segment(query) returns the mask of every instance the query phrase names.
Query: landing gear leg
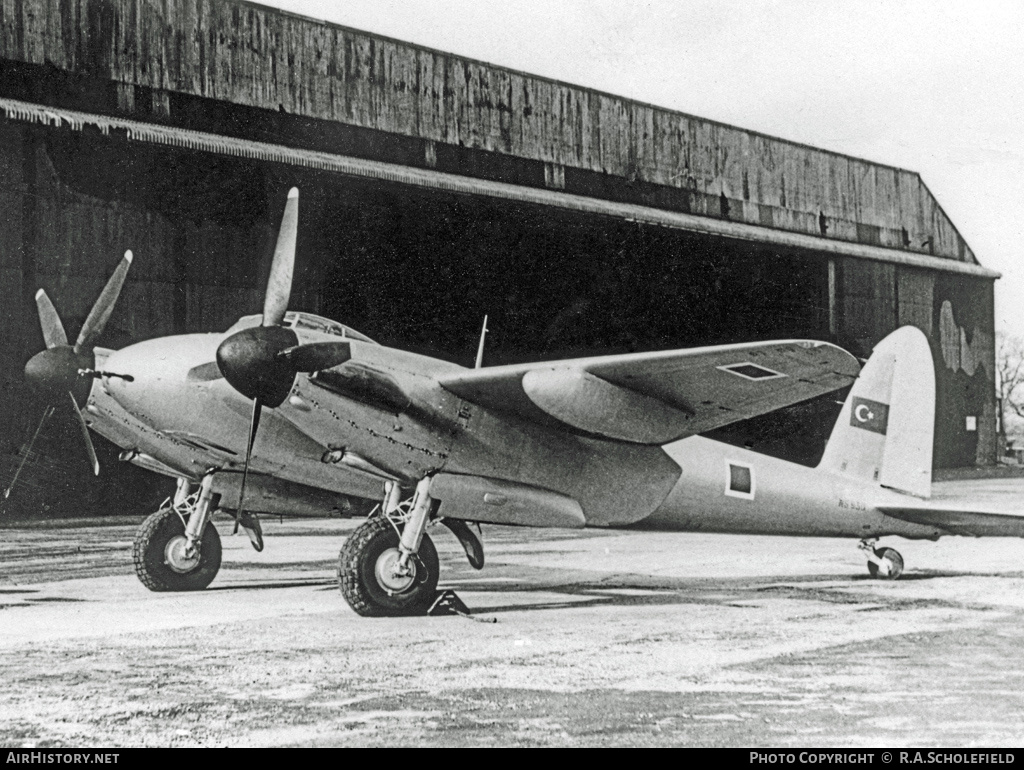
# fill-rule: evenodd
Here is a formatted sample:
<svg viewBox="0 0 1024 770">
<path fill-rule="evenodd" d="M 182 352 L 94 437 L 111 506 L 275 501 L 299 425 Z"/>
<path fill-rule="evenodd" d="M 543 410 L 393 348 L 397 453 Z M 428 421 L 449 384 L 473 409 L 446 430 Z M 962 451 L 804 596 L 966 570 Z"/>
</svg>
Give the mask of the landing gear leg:
<svg viewBox="0 0 1024 770">
<path fill-rule="evenodd" d="M 382 506 L 382 510 L 385 516 L 394 517 L 399 510 L 401 502 L 401 490 L 399 484 L 394 481 L 389 481 L 385 483 L 385 494 Z"/>
<path fill-rule="evenodd" d="M 433 501 L 429 494 L 430 477 L 425 477 L 417 485 L 409 518 L 402 532 L 399 548 L 401 554 L 396 566 L 396 572 L 405 575 L 409 573 L 411 560 L 419 551 L 429 517 L 432 512 Z"/>
<path fill-rule="evenodd" d="M 893 548 L 885 547 L 876 550 L 877 539 L 862 540 L 858 547 L 866 554 L 868 561 L 868 571 L 872 578 L 895 580 L 901 576 L 904 568 L 904 562 L 900 553 Z"/>
<path fill-rule="evenodd" d="M 136 536 L 133 548 L 133 558 L 137 575 L 142 583 L 152 591 L 181 591 L 202 590 L 210 584 L 220 569 L 222 550 L 219 534 L 209 520 L 214 509 L 212 487 L 213 473 L 205 475 L 197 492 L 192 492 L 192 485 L 185 479 L 180 480 L 172 504 L 159 510 L 144 521 Z"/>
<path fill-rule="evenodd" d="M 387 490 L 381 515 L 373 516 L 353 532 L 341 550 L 338 569 L 339 587 L 348 604 L 360 615 L 377 617 L 419 615 L 425 614 L 435 599 L 439 574 L 439 561 L 435 547 L 424 530 L 436 506 L 429 495 L 429 477 L 419 481 L 409 514 L 403 515 L 396 499 L 396 485 Z"/>
</svg>

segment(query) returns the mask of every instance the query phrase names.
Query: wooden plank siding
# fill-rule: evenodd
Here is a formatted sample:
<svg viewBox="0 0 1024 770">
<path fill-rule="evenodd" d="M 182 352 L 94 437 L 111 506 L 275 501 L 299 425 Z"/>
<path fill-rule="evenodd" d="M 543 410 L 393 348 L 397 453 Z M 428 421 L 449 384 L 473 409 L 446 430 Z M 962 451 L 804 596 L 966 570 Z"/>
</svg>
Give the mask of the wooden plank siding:
<svg viewBox="0 0 1024 770">
<path fill-rule="evenodd" d="M 549 186 L 557 187 L 569 168 L 679 191 L 669 199 L 692 213 L 976 263 L 972 252 L 916 173 L 880 165 L 618 97 L 235 0 L 0 0 L 0 59 L 46 66 L 121 85 L 119 108 L 158 114 L 169 109 L 168 93 L 179 93 L 350 125 L 425 141 L 424 163 L 432 164 L 434 142 L 545 163 Z M 602 194 L 591 185 L 587 194 Z"/>
</svg>

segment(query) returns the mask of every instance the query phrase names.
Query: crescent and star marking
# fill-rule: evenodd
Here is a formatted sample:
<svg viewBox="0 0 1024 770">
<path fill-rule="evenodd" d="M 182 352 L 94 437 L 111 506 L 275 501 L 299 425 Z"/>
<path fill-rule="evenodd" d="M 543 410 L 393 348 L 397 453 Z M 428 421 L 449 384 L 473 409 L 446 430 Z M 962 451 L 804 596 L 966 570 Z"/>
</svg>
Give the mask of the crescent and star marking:
<svg viewBox="0 0 1024 770">
<path fill-rule="evenodd" d="M 860 422 L 867 422 L 874 419 L 874 413 L 870 411 L 866 405 L 862 404 L 855 409 L 855 417 Z M 862 412 L 866 412 L 867 416 L 865 417 Z"/>
</svg>

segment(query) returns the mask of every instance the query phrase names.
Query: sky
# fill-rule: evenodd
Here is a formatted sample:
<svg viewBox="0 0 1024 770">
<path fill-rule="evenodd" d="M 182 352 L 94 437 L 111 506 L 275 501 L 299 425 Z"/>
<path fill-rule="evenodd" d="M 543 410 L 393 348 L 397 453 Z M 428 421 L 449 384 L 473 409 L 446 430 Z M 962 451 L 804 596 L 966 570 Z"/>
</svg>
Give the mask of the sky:
<svg viewBox="0 0 1024 770">
<path fill-rule="evenodd" d="M 1024 338 L 1024 109 L 1024 1 L 1008 0 L 648 0 L 262 0 L 265 5 L 622 96 L 880 163 L 917 171 L 984 266 L 1004 274 L 996 284 L 996 329 Z"/>
</svg>

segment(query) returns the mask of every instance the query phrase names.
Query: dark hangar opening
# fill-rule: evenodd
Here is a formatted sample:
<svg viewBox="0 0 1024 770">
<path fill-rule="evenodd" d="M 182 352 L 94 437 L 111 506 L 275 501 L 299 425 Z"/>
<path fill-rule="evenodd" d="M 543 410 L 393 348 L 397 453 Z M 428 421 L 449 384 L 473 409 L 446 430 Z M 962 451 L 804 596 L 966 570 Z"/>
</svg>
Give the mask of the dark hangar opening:
<svg viewBox="0 0 1024 770">
<path fill-rule="evenodd" d="M 135 329 L 136 336 L 220 329 L 211 316 L 229 325 L 237 315 L 260 310 L 251 293 L 261 292 L 284 199 L 290 185 L 300 187 L 300 231 L 293 308 L 313 311 L 348 323 L 385 344 L 407 347 L 468 365 L 473 361 L 483 315 L 490 315 L 486 362 L 492 364 L 792 337 L 829 338 L 828 260 L 772 246 L 482 196 L 459 195 L 405 185 L 288 168 L 279 165 L 68 133 L 46 141 L 45 152 L 60 185 L 116 209 L 137 228 L 147 226 L 127 212 L 135 209 L 172 238 L 156 244 L 149 233 L 118 232 L 140 255 L 129 282 L 167 276 L 163 260 L 175 265 L 173 292 L 191 294 L 172 331 L 166 318 L 151 329 Z M 75 214 L 59 213 L 52 227 L 75 227 Z M 210 284 L 236 292 L 213 300 Z M 85 208 L 88 202 L 72 199 L 65 202 Z"/>
<path fill-rule="evenodd" d="M 828 259 L 815 255 L 644 224 L 479 197 L 457 197 L 401 186 L 385 186 L 353 180 L 332 180 L 316 191 L 330 201 L 315 236 L 323 243 L 316 252 L 328 261 L 315 274 L 322 276 L 320 313 L 353 325 L 381 342 L 472 365 L 484 314 L 489 316 L 485 365 L 789 338 L 829 339 Z M 830 395 L 718 430 L 712 438 L 811 466 L 817 463 L 839 411 L 840 394 Z"/>
<path fill-rule="evenodd" d="M 485 363 L 492 365 L 523 361 L 661 349 L 796 336 L 823 338 L 828 334 L 827 263 L 743 242 L 731 242 L 655 226 L 480 197 L 442 195 L 412 188 L 341 179 L 315 192 L 330 200 L 323 217 L 306 225 L 314 229 L 322 279 L 320 312 L 357 326 L 386 344 L 402 345 L 471 365 L 483 316 L 490 316 Z"/>
<path fill-rule="evenodd" d="M 280 215 L 289 186 L 301 188 L 298 262 L 292 305 L 345 322 L 381 342 L 472 365 L 483 315 L 490 316 L 485 365 L 793 337 L 829 339 L 828 262 L 819 256 L 608 217 L 362 179 L 76 132 L 49 132 L 27 127 L 19 129 L 25 144 L 23 220 L 27 241 L 21 321 L 26 343 L 21 364 L 42 346 L 30 294 L 40 285 L 52 296 L 68 329 L 77 331 L 116 259 L 129 247 L 137 258 L 102 344 L 117 347 L 146 338 L 175 333 L 224 330 L 241 315 L 259 312 Z M 73 423 L 54 420 L 36 448 L 54 484 L 38 486 L 50 514 L 59 513 L 68 488 L 90 489 L 89 500 L 111 500 L 106 491 L 130 483 L 145 486 L 137 470 L 116 462 L 117 451 L 97 437 L 105 473 L 97 484 L 83 464 L 68 462 L 78 446 Z M 832 398 L 720 430 L 714 437 L 798 461 L 815 463 L 835 417 Z M 11 440 L 18 445 L 31 434 L 41 408 L 30 394 L 21 394 L 30 407 L 18 412 Z"/>
</svg>

